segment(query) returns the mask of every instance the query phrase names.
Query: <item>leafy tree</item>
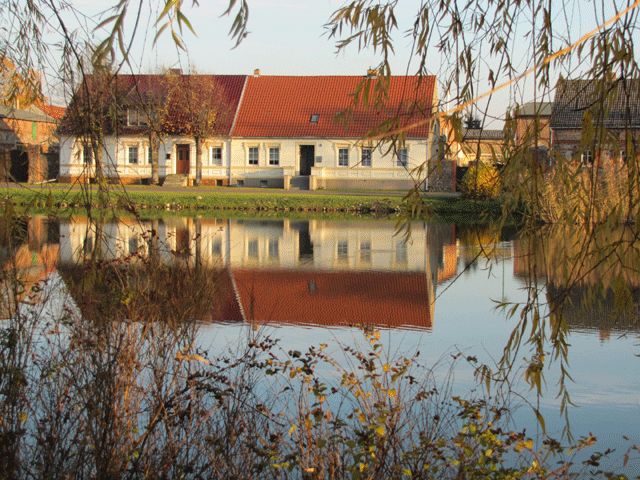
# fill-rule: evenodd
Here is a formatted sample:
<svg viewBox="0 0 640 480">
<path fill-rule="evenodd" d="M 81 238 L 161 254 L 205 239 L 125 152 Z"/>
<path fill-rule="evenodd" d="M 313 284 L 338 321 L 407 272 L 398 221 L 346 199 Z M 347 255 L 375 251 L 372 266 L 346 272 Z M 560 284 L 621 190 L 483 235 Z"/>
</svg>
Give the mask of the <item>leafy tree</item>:
<svg viewBox="0 0 640 480">
<path fill-rule="evenodd" d="M 188 75 L 169 73 L 167 77 L 168 91 L 167 99 L 168 105 L 163 129 L 168 133 L 176 135 L 188 135 L 194 139 L 196 150 L 196 166 L 195 185 L 200 185 L 202 180 L 202 158 L 203 142 L 218 133 L 218 127 L 230 112 L 226 102 L 224 91 L 212 76 L 194 74 Z"/>
</svg>

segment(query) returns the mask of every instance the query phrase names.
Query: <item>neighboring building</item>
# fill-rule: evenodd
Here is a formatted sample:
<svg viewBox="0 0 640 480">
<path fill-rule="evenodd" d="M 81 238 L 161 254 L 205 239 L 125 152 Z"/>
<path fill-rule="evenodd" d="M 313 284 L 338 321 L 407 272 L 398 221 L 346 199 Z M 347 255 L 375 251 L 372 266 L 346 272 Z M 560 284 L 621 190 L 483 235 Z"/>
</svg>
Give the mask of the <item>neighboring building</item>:
<svg viewBox="0 0 640 480">
<path fill-rule="evenodd" d="M 4 106 L 0 106 L 0 141 L 1 171 L 0 175 L 4 179 L 22 182 L 38 182 L 57 177 L 58 169 L 58 139 L 56 135 L 58 119 L 46 114 L 36 106 L 31 106 L 26 109 L 18 109 Z"/>
<path fill-rule="evenodd" d="M 603 159 L 621 159 L 626 155 L 625 136 L 629 132 L 634 142 L 638 142 L 640 130 L 640 80 L 616 81 L 603 87 L 606 93 L 602 94 L 601 82 L 591 79 L 574 80 L 562 79 L 557 82 L 550 123 L 552 134 L 552 143 L 555 154 L 587 164 L 598 163 Z M 603 144 L 596 139 L 603 138 Z"/>
<path fill-rule="evenodd" d="M 450 142 L 451 157 L 456 159 L 457 166 L 462 167 L 466 167 L 478 161 L 489 164 L 502 164 L 504 161 L 504 143 L 505 139 L 503 130 L 494 130 L 482 128 L 479 120 L 468 119 L 465 123 L 465 127 L 462 129 L 460 142 Z"/>
<path fill-rule="evenodd" d="M 371 99 L 378 79 L 353 76 L 262 76 L 257 70 L 253 76 L 221 75 L 199 76 L 219 84 L 224 94 L 220 100 L 227 114 L 217 127 L 217 133 L 204 141 L 203 184 L 322 189 L 360 188 L 365 189 L 405 189 L 414 185 L 411 169 L 427 163 L 432 174 L 428 180 L 421 178 L 423 189 L 435 186 L 445 189 L 453 189 L 455 172 L 449 164 L 442 166 L 438 149 L 439 125 L 435 112 L 438 104 L 435 77 L 391 77 L 384 103 L 372 102 L 372 106 L 354 106 L 354 96 L 365 80 L 371 87 Z M 157 98 L 167 98 L 161 75 L 118 76 L 115 83 L 118 113 L 105 130 L 103 163 L 106 175 L 128 183 L 146 181 L 150 176 L 148 128 L 139 108 L 130 99 L 154 93 Z M 165 127 L 159 150 L 159 176 L 182 175 L 191 180 L 195 175 L 195 141 L 190 135 L 173 133 Z M 66 123 L 61 144 L 61 180 L 69 181 L 82 176 L 92 177 L 93 167 L 87 145 L 71 121 Z M 388 143 L 381 146 L 378 137 L 402 128 L 402 140 L 392 149 Z M 178 128 L 180 123 L 173 118 L 172 129 Z"/>
<path fill-rule="evenodd" d="M 528 148 L 541 148 L 550 149 L 551 145 L 551 136 L 550 121 L 553 104 L 552 102 L 528 102 L 516 108 L 514 113 L 516 146 L 525 146 Z"/>
</svg>

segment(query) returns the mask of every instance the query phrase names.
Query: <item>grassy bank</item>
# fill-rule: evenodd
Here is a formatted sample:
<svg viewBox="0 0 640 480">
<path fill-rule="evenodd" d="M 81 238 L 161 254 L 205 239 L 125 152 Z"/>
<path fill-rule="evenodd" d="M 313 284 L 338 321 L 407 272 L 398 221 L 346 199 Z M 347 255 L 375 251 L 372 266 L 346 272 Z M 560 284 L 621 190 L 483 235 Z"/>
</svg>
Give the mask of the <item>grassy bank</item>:
<svg viewBox="0 0 640 480">
<path fill-rule="evenodd" d="M 397 195 L 368 195 L 291 193 L 276 191 L 259 191 L 223 190 L 166 192 L 156 190 L 136 189 L 115 189 L 109 194 L 108 207 L 117 209 L 134 210 L 153 210 L 190 212 L 223 211 L 256 212 L 295 212 L 391 215 L 403 212 L 403 198 Z M 58 211 L 85 207 L 90 201 L 92 206 L 98 206 L 98 194 L 93 190 L 89 192 L 78 189 L 64 189 L 59 187 L 43 189 L 31 189 L 26 188 L 1 188 L 0 193 L 3 199 L 11 201 L 15 206 L 30 209 L 42 209 Z M 500 207 L 497 202 L 477 201 L 459 198 L 445 197 L 428 197 L 424 199 L 429 215 L 447 216 L 456 215 L 468 215 L 477 216 L 484 213 L 491 215 L 499 215 Z"/>
</svg>

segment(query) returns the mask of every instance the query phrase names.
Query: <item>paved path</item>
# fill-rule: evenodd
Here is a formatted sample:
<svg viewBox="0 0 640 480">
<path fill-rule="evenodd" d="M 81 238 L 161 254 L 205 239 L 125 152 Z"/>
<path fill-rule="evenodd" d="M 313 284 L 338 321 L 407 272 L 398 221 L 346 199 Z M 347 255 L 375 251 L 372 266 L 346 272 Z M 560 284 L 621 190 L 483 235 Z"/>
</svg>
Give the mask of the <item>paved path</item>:
<svg viewBox="0 0 640 480">
<path fill-rule="evenodd" d="M 283 189 L 271 188 L 229 187 L 202 186 L 196 187 L 170 187 L 139 185 L 127 185 L 123 187 L 129 191 L 177 193 L 195 193 L 207 195 L 207 193 L 228 194 L 244 193 L 253 195 L 257 194 L 274 195 L 311 195 L 362 196 L 387 196 L 400 197 L 405 195 L 407 191 L 375 191 L 353 190 L 318 190 L 314 191 L 300 190 L 291 190 L 287 191 Z M 38 191 L 80 189 L 80 185 L 50 183 L 35 185 L 21 183 L 1 182 L 0 187 L 5 188 L 25 188 Z M 423 195 L 428 198 L 458 198 L 461 194 L 457 192 L 427 192 Z M 122 187 L 118 185 L 110 185 L 114 190 Z"/>
</svg>

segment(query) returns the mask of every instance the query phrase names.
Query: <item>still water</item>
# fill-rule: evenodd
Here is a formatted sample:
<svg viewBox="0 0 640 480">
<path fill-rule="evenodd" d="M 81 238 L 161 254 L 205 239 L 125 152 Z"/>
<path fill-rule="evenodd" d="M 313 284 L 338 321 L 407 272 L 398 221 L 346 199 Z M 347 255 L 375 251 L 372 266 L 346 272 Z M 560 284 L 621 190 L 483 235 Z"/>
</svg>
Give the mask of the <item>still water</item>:
<svg viewBox="0 0 640 480">
<path fill-rule="evenodd" d="M 254 219 L 168 218 L 142 221 L 129 219 L 104 223 L 99 230 L 84 216 L 56 219 L 34 216 L 24 223 L 25 241 L 6 262 L 15 262 L 28 283 L 46 282 L 58 292 L 49 298 L 50 308 L 75 308 L 61 272 L 79 263 L 100 243 L 101 259 L 122 260 L 134 265 L 153 252 L 165 262 L 186 261 L 215 271 L 222 286 L 205 301 L 210 305 L 200 319 L 199 342 L 204 349 L 221 351 L 244 339 L 247 331 L 261 329 L 280 340 L 284 348 L 303 350 L 314 344 L 351 345 L 362 341 L 361 326 L 381 328 L 381 338 L 391 355 L 419 352 L 422 363 L 446 365 L 449 358 L 459 352 L 494 366 L 518 321 L 518 313 L 510 318 L 499 305 L 530 301 L 533 281 L 543 315 L 557 308 L 549 293 L 561 290 L 567 269 L 561 262 L 569 253 L 562 248 L 581 232 L 540 231 L 533 240 L 514 230 L 438 223 L 413 223 L 408 241 L 398 234 L 393 220 Z M 608 446 L 624 446 L 623 434 L 634 443 L 640 443 L 640 322 L 637 317 L 638 270 L 612 267 L 605 262 L 592 261 L 594 265 L 567 294 L 563 320 L 567 331 L 567 390 L 574 406 L 569 406 L 568 419 L 560 414 L 559 381 L 560 361 L 554 361 L 550 344 L 543 346 L 546 357 L 541 397 L 523 380 L 521 359 L 531 359 L 532 349 L 524 343 L 515 354 L 514 398 L 521 407 L 515 411 L 514 428 L 534 435 L 540 428 L 527 401 L 544 413 L 548 434 L 559 438 L 568 421 L 575 437 L 593 433 Z M 472 367 L 462 362 L 454 372 L 454 391 L 464 393 L 477 388 Z M 627 286 L 625 313 L 620 310 L 614 293 Z M 584 294 L 592 286 L 601 294 L 599 303 L 589 302 Z M 531 245 L 552 245 L 542 253 L 531 250 Z M 152 245 L 151 232 L 156 232 L 158 241 Z M 155 286 L 171 291 L 172 285 Z"/>
</svg>

